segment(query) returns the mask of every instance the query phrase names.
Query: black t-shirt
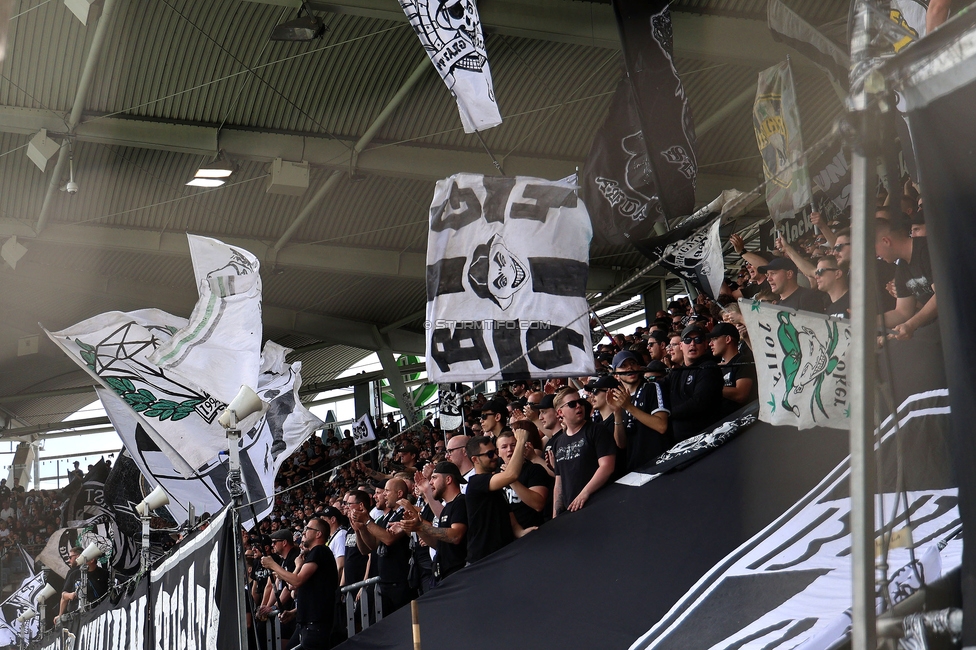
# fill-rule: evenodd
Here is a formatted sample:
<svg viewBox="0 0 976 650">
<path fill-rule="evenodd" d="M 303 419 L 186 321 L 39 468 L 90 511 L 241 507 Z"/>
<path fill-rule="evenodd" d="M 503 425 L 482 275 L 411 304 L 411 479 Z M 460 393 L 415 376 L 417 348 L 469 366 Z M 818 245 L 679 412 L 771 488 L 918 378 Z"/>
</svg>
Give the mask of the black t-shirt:
<svg viewBox="0 0 976 650">
<path fill-rule="evenodd" d="M 333 623 L 336 593 L 338 589 L 338 575 L 335 558 L 328 546 L 324 544 L 312 548 L 305 554 L 305 564 L 314 563 L 317 568 L 310 578 L 298 587 L 295 593 L 296 607 L 296 621 L 301 624 L 319 623 L 324 630 L 330 631 Z"/>
<path fill-rule="evenodd" d="M 525 504 L 512 487 L 508 486 L 503 490 L 511 507 L 511 511 L 522 528 L 541 525 L 545 520 L 544 512 L 535 510 Z M 548 488 L 551 493 L 552 485 L 552 477 L 538 464 L 525 460 L 520 471 L 518 482 L 527 488 L 542 486 Z"/>
<path fill-rule="evenodd" d="M 99 566 L 88 573 L 88 591 L 87 596 L 89 604 L 93 604 L 101 600 L 108 593 L 109 573 L 105 568 Z"/>
<path fill-rule="evenodd" d="M 467 542 L 467 562 L 474 563 L 505 546 L 514 540 L 510 519 L 510 510 L 508 502 L 502 490 L 493 491 L 489 490 L 491 474 L 474 474 L 468 480 L 465 494 L 468 520 Z"/>
<path fill-rule="evenodd" d="M 382 583 L 395 584 L 406 587 L 409 571 L 409 562 L 411 554 L 408 535 L 404 535 L 390 546 L 379 541 L 375 554 L 378 567 L 378 574 Z M 386 529 L 389 524 L 401 520 L 403 516 L 403 508 L 398 508 L 380 519 L 376 524 Z"/>
<path fill-rule="evenodd" d="M 825 313 L 828 316 L 840 319 L 850 319 L 850 311 L 851 307 L 850 300 L 850 295 L 848 291 L 836 301 L 831 302 L 827 307 Z"/>
<path fill-rule="evenodd" d="M 798 287 L 789 297 L 780 299 L 777 303 L 777 305 L 790 308 L 818 313 L 823 313 L 826 306 L 829 301 L 829 297 L 823 293 L 813 289 L 802 287 Z"/>
<path fill-rule="evenodd" d="M 452 544 L 445 541 L 439 541 L 437 545 L 437 554 L 436 558 L 438 579 L 442 580 L 452 573 L 464 567 L 467 557 L 467 539 L 463 537 L 459 544 Z M 437 528 L 450 528 L 455 522 L 468 526 L 468 519 L 465 494 L 458 494 L 456 498 L 445 505 L 437 521 Z"/>
<path fill-rule="evenodd" d="M 758 284 L 752 283 L 740 288 L 740 291 L 744 298 L 752 298 L 764 290 L 771 290 L 767 280 L 764 279 L 763 282 Z"/>
<path fill-rule="evenodd" d="M 927 238 L 921 237 L 912 239 L 913 246 L 911 262 L 899 260 L 896 267 L 895 278 L 896 292 L 898 298 L 914 297 L 920 305 L 924 305 L 935 294 L 932 285 L 934 281 L 929 251 L 927 244 Z"/>
<path fill-rule="evenodd" d="M 626 472 L 635 471 L 655 459 L 672 446 L 670 436 L 666 433 L 660 433 L 642 423 L 630 413 L 625 412 L 622 414 L 625 425 L 627 439 Z M 660 383 L 653 381 L 644 381 L 638 388 L 631 400 L 635 407 L 648 414 L 654 414 L 660 412 L 669 413 L 666 396 Z M 609 434 L 613 435 L 612 427 Z"/>
<path fill-rule="evenodd" d="M 739 379 L 752 379 L 752 387 L 745 402 L 738 403 L 723 397 L 723 417 L 736 411 L 747 403 L 758 399 L 758 385 L 754 362 L 750 352 L 739 352 L 726 364 L 718 364 L 723 376 L 723 387 L 734 387 Z"/>
<path fill-rule="evenodd" d="M 675 444 L 698 434 L 721 417 L 722 409 L 722 390 L 724 383 L 722 374 L 714 360 L 710 357 L 690 366 L 673 369 L 669 376 L 669 394 L 671 414 L 669 420 Z"/>
<path fill-rule="evenodd" d="M 561 509 L 565 509 L 579 494 L 596 472 L 599 466 L 599 459 L 608 456 L 614 456 L 616 446 L 613 439 L 601 425 L 588 422 L 576 434 L 570 435 L 565 432 L 557 438 L 552 446 L 555 458 L 555 472 L 561 483 Z"/>
<path fill-rule="evenodd" d="M 368 553 L 365 555 L 360 552 L 357 543 L 357 537 L 354 530 L 348 530 L 346 538 L 344 568 L 345 585 L 350 585 L 364 580 L 369 557 Z"/>
</svg>

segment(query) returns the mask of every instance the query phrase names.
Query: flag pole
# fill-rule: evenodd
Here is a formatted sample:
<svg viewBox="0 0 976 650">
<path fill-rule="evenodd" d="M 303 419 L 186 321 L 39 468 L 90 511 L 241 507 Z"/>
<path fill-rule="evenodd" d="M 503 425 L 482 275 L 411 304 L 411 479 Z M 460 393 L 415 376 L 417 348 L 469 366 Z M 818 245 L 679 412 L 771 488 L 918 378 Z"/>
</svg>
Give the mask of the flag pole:
<svg viewBox="0 0 976 650">
<path fill-rule="evenodd" d="M 875 448 L 875 353 L 877 330 L 875 244 L 876 168 L 881 112 L 878 108 L 885 89 L 884 76 L 874 68 L 876 61 L 872 45 L 879 27 L 869 3 L 887 4 L 885 0 L 866 0 L 859 5 L 853 28 L 850 109 L 849 115 L 856 131 L 856 142 L 852 152 L 852 250 L 851 271 L 852 337 L 850 352 L 852 385 L 861 395 L 851 403 L 850 456 L 850 474 L 852 553 L 852 650 L 876 650 L 876 637 L 874 505 L 876 487 Z"/>
</svg>

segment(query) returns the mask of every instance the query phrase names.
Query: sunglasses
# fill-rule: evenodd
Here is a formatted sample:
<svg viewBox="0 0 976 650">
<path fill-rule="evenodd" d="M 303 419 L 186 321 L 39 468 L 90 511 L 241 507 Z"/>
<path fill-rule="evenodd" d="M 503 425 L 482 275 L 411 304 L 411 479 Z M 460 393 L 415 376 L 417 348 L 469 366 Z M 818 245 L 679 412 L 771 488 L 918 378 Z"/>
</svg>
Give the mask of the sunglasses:
<svg viewBox="0 0 976 650">
<path fill-rule="evenodd" d="M 567 408 L 574 409 L 583 404 L 583 400 L 579 399 L 563 403 L 559 408 Z"/>
<path fill-rule="evenodd" d="M 462 447 L 457 447 L 453 448 L 448 448 L 446 449 L 446 453 L 449 454 L 464 448 Z"/>
<path fill-rule="evenodd" d="M 473 455 L 472 457 L 486 456 L 488 459 L 492 459 L 496 457 L 497 453 L 495 450 L 491 450 L 486 452 L 478 454 Z"/>
<path fill-rule="evenodd" d="M 838 244 L 833 245 L 832 250 L 837 251 L 841 251 L 845 246 L 849 246 L 852 244 L 848 243 L 838 243 Z"/>
<path fill-rule="evenodd" d="M 841 269 L 835 268 L 823 267 L 825 268 L 819 268 L 815 270 L 815 274 L 817 277 L 821 277 L 825 272 L 832 271 L 838 271 Z"/>
<path fill-rule="evenodd" d="M 696 345 L 704 343 L 706 339 L 702 336 L 687 336 L 682 338 L 682 342 L 686 344 L 696 344 Z"/>
<path fill-rule="evenodd" d="M 481 419 L 484 420 L 497 414 L 490 412 L 483 412 L 481 415 Z"/>
</svg>

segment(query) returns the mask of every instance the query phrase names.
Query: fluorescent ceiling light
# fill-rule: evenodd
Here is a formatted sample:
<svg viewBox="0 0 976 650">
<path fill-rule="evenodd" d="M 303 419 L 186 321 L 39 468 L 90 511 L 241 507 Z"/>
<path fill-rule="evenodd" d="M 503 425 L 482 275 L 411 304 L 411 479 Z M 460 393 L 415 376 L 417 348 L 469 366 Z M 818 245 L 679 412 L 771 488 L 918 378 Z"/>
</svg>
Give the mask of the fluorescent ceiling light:
<svg viewBox="0 0 976 650">
<path fill-rule="evenodd" d="M 204 187 L 212 188 L 221 186 L 225 184 L 227 180 L 216 178 L 195 178 L 186 183 L 187 186 Z"/>
</svg>

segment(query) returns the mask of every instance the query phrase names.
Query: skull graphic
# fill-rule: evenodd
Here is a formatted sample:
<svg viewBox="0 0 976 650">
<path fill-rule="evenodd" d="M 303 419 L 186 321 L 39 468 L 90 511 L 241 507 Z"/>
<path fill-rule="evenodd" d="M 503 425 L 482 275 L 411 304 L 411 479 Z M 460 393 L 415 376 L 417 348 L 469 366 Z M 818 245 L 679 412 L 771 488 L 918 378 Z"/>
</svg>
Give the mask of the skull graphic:
<svg viewBox="0 0 976 650">
<path fill-rule="evenodd" d="M 471 287 L 479 297 L 490 300 L 503 309 L 507 309 L 511 305 L 514 294 L 523 287 L 529 276 L 526 265 L 507 248 L 501 236 L 495 235 L 489 239 L 487 243 L 476 246 L 468 273 L 468 277 Z"/>
</svg>

